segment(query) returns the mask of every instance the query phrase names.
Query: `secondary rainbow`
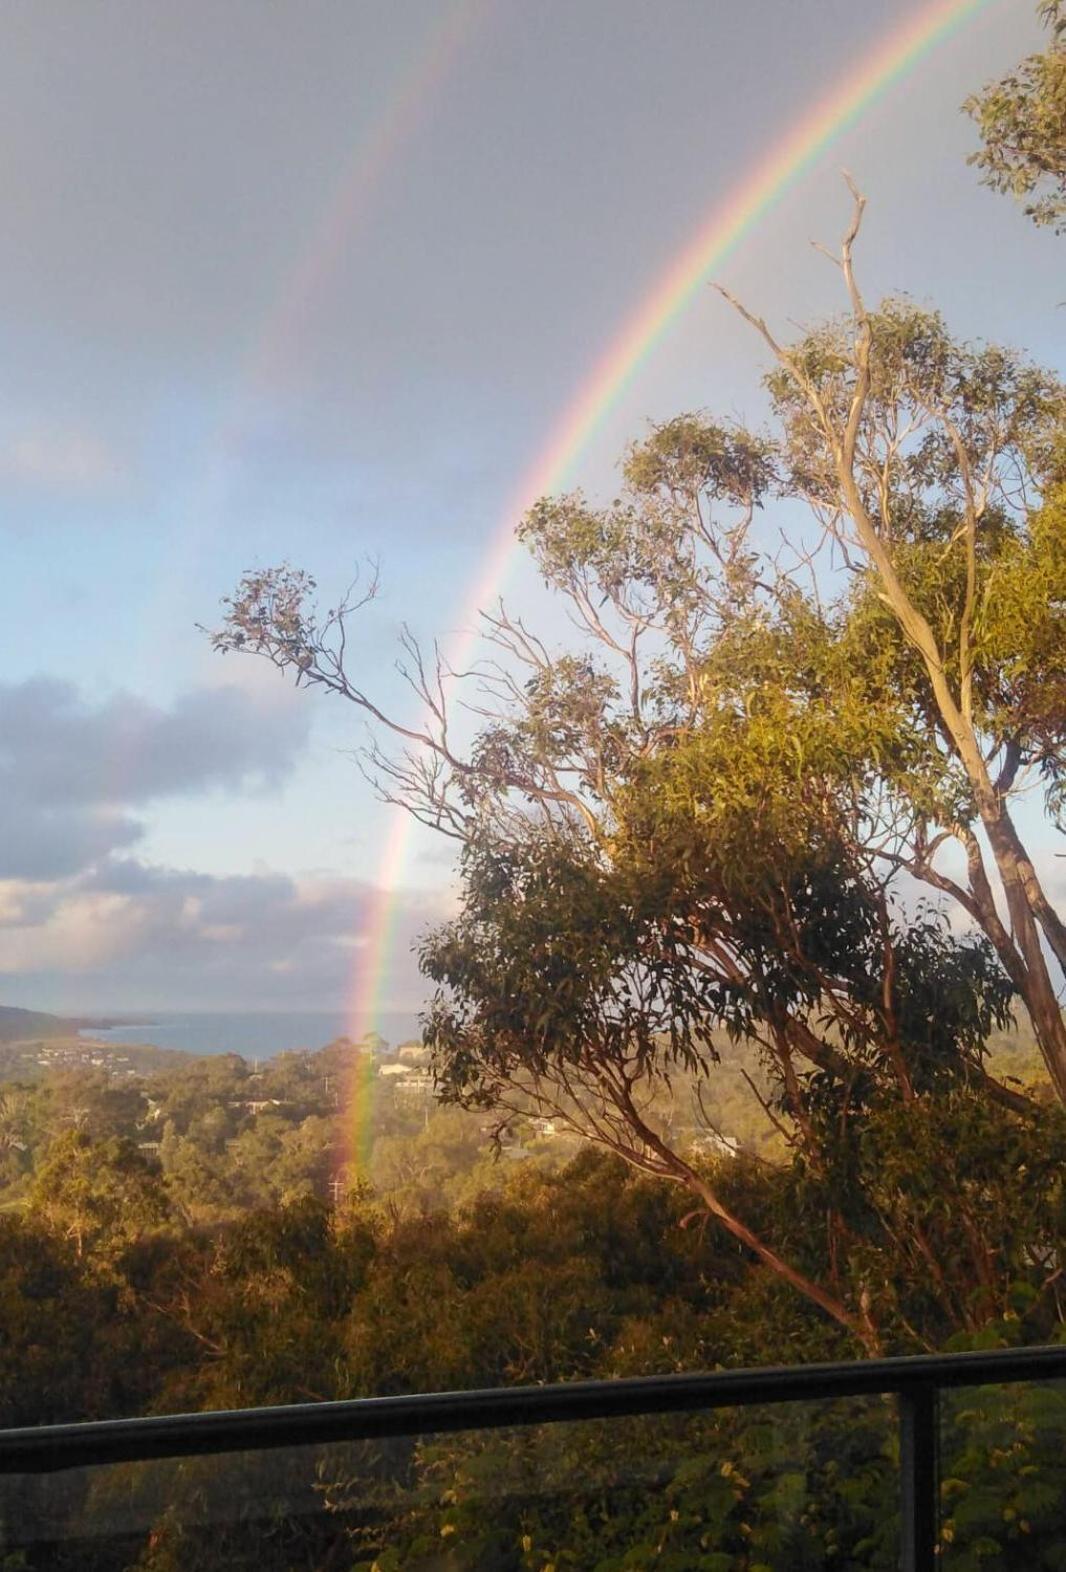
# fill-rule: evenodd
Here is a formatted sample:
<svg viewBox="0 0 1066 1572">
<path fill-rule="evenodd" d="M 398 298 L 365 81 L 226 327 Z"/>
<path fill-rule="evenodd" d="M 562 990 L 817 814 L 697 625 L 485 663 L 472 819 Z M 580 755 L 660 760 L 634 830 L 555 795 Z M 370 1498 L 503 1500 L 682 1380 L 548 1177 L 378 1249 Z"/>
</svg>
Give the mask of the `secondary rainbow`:
<svg viewBox="0 0 1066 1572">
<path fill-rule="evenodd" d="M 240 381 L 251 391 L 263 390 L 291 369 L 309 325 L 342 264 L 356 232 L 367 221 L 373 199 L 396 166 L 401 151 L 414 139 L 455 68 L 467 43 L 484 18 L 492 0 L 461 0 L 447 9 L 429 31 L 412 63 L 401 77 L 380 116 L 354 146 L 328 196 L 318 220 L 276 294 L 270 310 L 250 344 Z"/>
<path fill-rule="evenodd" d="M 222 412 L 206 444 L 206 456 L 198 468 L 195 497 L 185 499 L 184 514 L 199 521 L 196 528 L 179 534 L 181 558 L 162 579 L 172 594 L 175 576 L 192 571 L 198 546 L 218 519 L 230 474 L 260 399 L 276 393 L 290 378 L 305 339 L 358 233 L 366 226 L 381 188 L 392 178 L 403 153 L 424 126 L 470 43 L 494 9 L 493 0 L 456 0 L 440 13 L 385 101 L 382 111 L 354 142 L 328 192 L 324 206 L 247 341 Z M 355 1056 L 341 1092 L 349 1134 L 347 1157 L 356 1170 L 365 1169 L 372 1121 L 373 1069 L 368 1056 Z M 409 836 L 407 823 L 400 818 L 390 829 L 378 872 L 379 885 L 390 886 L 400 877 Z M 396 903 L 389 901 L 375 912 L 372 951 L 376 967 L 392 945 Z"/>
<path fill-rule="evenodd" d="M 156 591 L 141 603 L 144 649 L 155 647 L 154 630 L 160 621 L 160 602 L 173 598 L 199 568 L 199 552 L 225 515 L 227 493 L 243 448 L 273 399 L 290 384 L 308 333 L 326 303 L 347 256 L 370 220 L 379 191 L 398 178 L 398 166 L 439 103 L 449 79 L 461 66 L 468 47 L 492 12 L 494 0 L 457 0 L 440 11 L 385 97 L 380 112 L 361 128 L 340 163 L 340 172 L 330 184 L 321 209 L 269 295 L 265 310 L 256 315 L 225 388 L 221 390 L 216 415 L 188 472 L 187 487 L 176 499 L 171 559 L 155 577 Z"/>
<path fill-rule="evenodd" d="M 498 595 L 516 548 L 514 533 L 517 521 L 538 497 L 565 486 L 582 454 L 610 412 L 714 269 L 721 266 L 755 227 L 851 126 L 934 50 L 1000 0 L 939 0 L 918 10 L 886 36 L 801 117 L 707 215 L 661 273 L 584 380 L 511 497 L 492 540 L 485 567 L 472 587 L 465 611 L 466 627 L 447 654 L 452 668 L 466 669 L 478 638 L 477 613 Z M 373 1027 L 392 950 L 398 905 L 396 884 L 403 872 L 411 842 L 411 821 L 398 812 L 375 882 L 382 892 L 355 970 L 350 1017 L 353 1038 Z M 365 1105 L 348 1109 L 352 1159 L 368 1145 Z"/>
</svg>

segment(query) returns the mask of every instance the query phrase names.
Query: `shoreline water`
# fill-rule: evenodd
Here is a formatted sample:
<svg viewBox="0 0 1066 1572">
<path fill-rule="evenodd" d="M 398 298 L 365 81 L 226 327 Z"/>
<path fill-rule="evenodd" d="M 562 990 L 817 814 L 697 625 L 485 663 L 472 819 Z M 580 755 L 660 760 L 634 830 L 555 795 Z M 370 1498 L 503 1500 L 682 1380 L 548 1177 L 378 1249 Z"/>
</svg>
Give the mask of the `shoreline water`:
<svg viewBox="0 0 1066 1572">
<path fill-rule="evenodd" d="M 146 1012 L 139 1021 L 127 1015 L 121 1023 L 105 1028 L 81 1026 L 80 1038 L 111 1044 L 145 1044 L 207 1056 L 235 1052 L 246 1058 L 270 1058 L 285 1051 L 316 1050 L 350 1033 L 350 1020 L 342 1011 L 278 1013 L 262 1012 Z M 372 1028 L 393 1046 L 420 1037 L 417 1012 L 382 1012 Z"/>
</svg>

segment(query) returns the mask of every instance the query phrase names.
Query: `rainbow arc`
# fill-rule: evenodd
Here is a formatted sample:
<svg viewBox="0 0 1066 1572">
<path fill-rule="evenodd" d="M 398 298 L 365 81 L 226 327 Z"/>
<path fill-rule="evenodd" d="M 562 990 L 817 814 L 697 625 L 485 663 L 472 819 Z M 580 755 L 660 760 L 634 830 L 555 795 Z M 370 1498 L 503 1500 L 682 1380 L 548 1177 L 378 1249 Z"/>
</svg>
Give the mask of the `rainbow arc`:
<svg viewBox="0 0 1066 1572">
<path fill-rule="evenodd" d="M 937 0 L 918 9 L 881 39 L 789 128 L 723 199 L 717 200 L 678 252 L 669 260 L 578 388 L 510 498 L 488 548 L 485 565 L 471 589 L 464 615 L 465 630 L 445 653 L 452 670 L 469 668 L 478 638 L 478 612 L 497 598 L 517 548 L 516 523 L 539 497 L 566 487 L 578 462 L 617 403 L 690 304 L 699 289 L 842 136 L 933 52 L 947 43 L 998 0 Z M 398 811 L 375 880 L 383 892 L 354 973 L 349 1014 L 353 1039 L 373 1028 L 394 947 L 398 902 L 395 892 L 407 864 L 413 836 L 411 822 Z M 372 1082 L 364 1077 L 348 1108 L 349 1161 L 358 1166 L 367 1150 L 372 1114 Z"/>
</svg>

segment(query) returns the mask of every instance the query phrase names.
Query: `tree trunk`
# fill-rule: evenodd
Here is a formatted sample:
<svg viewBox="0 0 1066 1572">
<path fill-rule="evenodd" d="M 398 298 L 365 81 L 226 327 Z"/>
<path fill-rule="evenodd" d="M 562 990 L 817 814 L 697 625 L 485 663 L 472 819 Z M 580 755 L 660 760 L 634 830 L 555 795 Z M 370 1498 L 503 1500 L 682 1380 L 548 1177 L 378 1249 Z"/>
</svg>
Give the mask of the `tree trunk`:
<svg viewBox="0 0 1066 1572">
<path fill-rule="evenodd" d="M 988 918 L 981 923 L 1021 994 L 1058 1099 L 1066 1105 L 1066 1029 L 1041 944 L 1042 931 L 1066 971 L 1066 929 L 1048 901 L 1000 794 L 991 781 L 972 721 L 959 705 L 949 683 L 945 663 L 928 621 L 909 599 L 889 553 L 863 503 L 852 469 L 853 455 L 846 446 L 837 450 L 838 472 L 845 501 L 863 545 L 883 584 L 886 599 L 904 634 L 923 660 L 939 715 L 951 745 L 973 787 L 978 809 L 1001 879 L 1013 930 L 1008 942 L 1019 964 L 1012 964 L 1004 955 L 1003 938 L 993 931 L 998 922 L 991 897 L 978 901 Z M 868 368 L 860 358 L 860 385 L 855 407 L 861 411 L 868 377 Z"/>
<path fill-rule="evenodd" d="M 715 1217 L 720 1221 L 730 1234 L 753 1253 L 768 1268 L 854 1336 L 869 1357 L 878 1357 L 883 1351 L 881 1340 L 867 1309 L 854 1310 L 823 1286 L 794 1267 L 756 1234 L 724 1204 L 712 1186 L 658 1136 L 644 1121 L 630 1099 L 626 1098 L 623 1102 L 628 1123 L 678 1183 L 682 1184 Z"/>
<path fill-rule="evenodd" d="M 1035 886 L 1042 900 L 1043 895 L 1033 869 L 1006 811 L 999 803 L 982 805 L 982 820 L 1003 887 L 1013 931 L 1013 941 L 1023 964 L 1021 977 L 1016 979 L 1050 1076 L 1060 1101 L 1066 1104 L 1066 1025 L 1052 981 L 1042 946 L 1041 935 L 1027 883 Z"/>
<path fill-rule="evenodd" d="M 721 1202 L 714 1190 L 685 1164 L 680 1164 L 687 1171 L 679 1178 L 736 1239 L 752 1251 L 762 1263 L 852 1334 L 872 1359 L 884 1353 L 881 1340 L 867 1310 L 853 1311 L 840 1299 L 793 1267 L 755 1234 Z"/>
</svg>

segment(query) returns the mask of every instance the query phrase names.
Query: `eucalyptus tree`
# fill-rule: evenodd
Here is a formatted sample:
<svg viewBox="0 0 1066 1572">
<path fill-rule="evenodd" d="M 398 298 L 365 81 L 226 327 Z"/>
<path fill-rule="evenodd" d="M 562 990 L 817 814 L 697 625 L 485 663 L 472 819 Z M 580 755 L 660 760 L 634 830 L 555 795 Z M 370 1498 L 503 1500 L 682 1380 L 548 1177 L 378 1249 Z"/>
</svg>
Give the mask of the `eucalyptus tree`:
<svg viewBox="0 0 1066 1572">
<path fill-rule="evenodd" d="M 863 207 L 859 196 L 838 258 L 849 310 L 788 346 L 738 301 L 775 360 L 767 382 L 777 429 L 769 436 L 696 414 L 667 421 L 627 454 L 619 498 L 602 508 L 580 494 L 540 500 L 518 533 L 580 631 L 574 648 L 561 649 L 501 604 L 484 616 L 487 657 L 471 678 L 478 734 L 462 751 L 451 723 L 457 677 L 405 637 L 406 672 L 422 703 L 422 720 L 404 725 L 380 707 L 346 657 L 345 624 L 367 597 L 318 612 L 311 579 L 288 566 L 247 575 L 227 605 L 215 647 L 254 653 L 368 713 L 401 750 L 374 743 L 368 761 L 383 794 L 458 843 L 463 880 L 459 915 L 424 939 L 421 966 L 439 988 L 425 1026 L 443 1096 L 512 1119 L 543 1112 L 646 1172 L 680 1185 L 745 1248 L 872 1352 L 908 1321 L 884 1263 L 890 1256 L 927 1282 L 949 1326 L 975 1326 L 1001 1280 L 1055 1261 L 994 1225 L 989 1197 L 960 1178 L 953 1214 L 927 1227 L 918 1200 L 933 1165 L 953 1172 L 950 1141 L 979 1127 L 962 1109 L 987 1106 L 986 1150 L 1006 1150 L 1012 1120 L 1033 1132 L 1041 1116 L 1022 1093 L 992 1080 L 984 1065 L 985 1041 L 1019 1002 L 1031 1021 L 1057 1095 L 1066 1102 L 1066 1043 L 1053 970 L 1066 962 L 1066 932 L 1025 843 L 1014 804 L 1037 790 L 1052 822 L 1062 807 L 1066 739 L 1064 397 L 1056 379 L 1009 351 L 953 341 L 940 317 L 898 300 L 867 309 L 851 265 Z M 725 1177 L 665 1133 L 652 1108 L 656 1090 L 680 1078 L 709 1086 L 725 1033 L 760 1052 L 773 1089 L 763 1106 L 789 1142 L 805 1236 L 745 1210 Z M 900 1160 L 910 1126 L 925 1169 Z M 767 522 L 787 502 L 792 536 Z"/>
<path fill-rule="evenodd" d="M 1046 815 L 1061 830 L 1066 764 L 1066 394 L 1060 381 L 1007 350 L 954 343 L 939 315 L 894 301 L 871 313 L 856 282 L 852 254 L 864 207 L 858 193 L 839 259 L 850 311 L 791 346 L 782 345 L 762 320 L 734 301 L 775 357 L 768 384 L 782 432 L 784 486 L 803 500 L 848 569 L 853 587 L 835 611 L 848 682 L 837 694 L 842 705 L 850 693 L 886 728 L 856 752 L 877 773 L 878 809 L 863 823 L 865 839 L 880 855 L 951 898 L 990 941 L 1028 1013 L 1059 1099 L 1066 1100 L 1066 1033 L 1052 969 L 1066 970 L 1066 926 L 1051 899 L 1021 832 L 1015 806 L 1025 794 L 1042 793 Z M 965 876 L 949 875 L 937 857 L 952 842 L 965 854 Z M 1007 920 L 998 911 L 989 858 L 1002 888 Z"/>
<path fill-rule="evenodd" d="M 1026 57 L 1009 73 L 970 97 L 964 106 L 979 128 L 984 146 L 968 160 L 982 171 L 982 181 L 997 190 L 1025 199 L 1025 212 L 1037 225 L 1052 226 L 1060 233 L 1066 228 L 1066 13 L 1061 0 L 1043 0 L 1037 10 L 1051 37 L 1045 50 Z"/>
</svg>

